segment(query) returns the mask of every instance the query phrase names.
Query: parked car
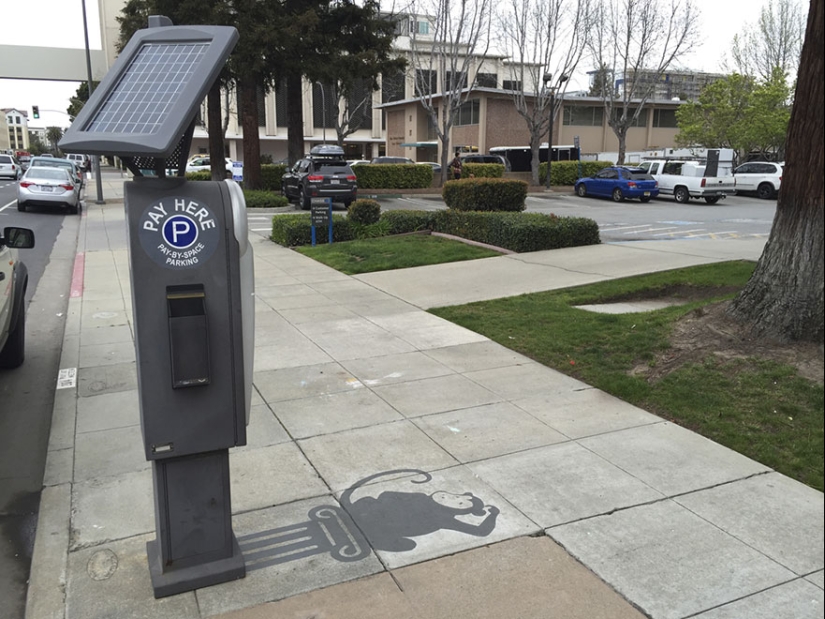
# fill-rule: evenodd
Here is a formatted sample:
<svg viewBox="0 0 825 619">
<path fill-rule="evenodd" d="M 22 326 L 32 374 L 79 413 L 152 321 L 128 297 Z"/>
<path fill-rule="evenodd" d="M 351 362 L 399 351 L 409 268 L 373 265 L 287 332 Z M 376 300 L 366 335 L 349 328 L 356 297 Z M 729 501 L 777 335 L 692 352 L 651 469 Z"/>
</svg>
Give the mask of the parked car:
<svg viewBox="0 0 825 619">
<path fill-rule="evenodd" d="M 84 183 L 83 174 L 75 163 L 66 159 L 43 156 L 34 156 L 30 163 L 29 169 L 36 167 L 43 167 L 62 168 L 69 171 L 78 189 L 78 193 L 83 189 Z"/>
<path fill-rule="evenodd" d="M 66 160 L 72 161 L 84 174 L 89 168 L 89 159 L 87 155 L 71 153 L 66 156 Z"/>
<path fill-rule="evenodd" d="M 510 165 L 508 160 L 504 157 L 500 155 L 471 153 L 460 154 L 460 157 L 462 164 L 470 163 L 489 164 L 499 164 L 505 166 L 505 171 L 510 171 Z"/>
<path fill-rule="evenodd" d="M 736 183 L 736 193 L 755 192 L 760 199 L 768 199 L 775 198 L 780 190 L 784 166 L 784 162 L 779 163 L 767 162 L 748 162 L 737 167 L 733 172 Z"/>
<path fill-rule="evenodd" d="M 434 174 L 437 175 L 441 173 L 441 165 L 440 163 L 432 162 L 418 162 L 419 165 L 428 165 L 432 167 L 433 171 Z"/>
<path fill-rule="evenodd" d="M 25 347 L 25 317 L 26 305 L 24 297 L 28 282 L 28 276 L 25 264 L 17 258 L 17 249 L 34 247 L 34 233 L 31 229 L 15 227 L 6 227 L 0 236 L 0 279 L 4 283 L 0 288 L 0 368 L 7 369 L 17 367 L 23 363 Z"/>
<path fill-rule="evenodd" d="M 23 172 L 25 172 L 28 168 L 30 164 L 31 159 L 31 155 L 25 155 L 23 156 L 17 157 Z"/>
<path fill-rule="evenodd" d="M 310 155 L 298 161 L 282 178 L 281 188 L 284 195 L 290 200 L 297 200 L 301 209 L 310 209 L 312 198 L 330 198 L 334 201 L 343 203 L 347 208 L 357 197 L 357 180 L 352 168 L 344 158 L 344 150 L 336 145 L 319 145 L 311 148 Z"/>
<path fill-rule="evenodd" d="M 603 168 L 592 177 L 578 179 L 575 184 L 575 192 L 579 197 L 592 196 L 610 197 L 616 202 L 620 202 L 627 198 L 631 199 L 636 198 L 643 202 L 648 202 L 659 194 L 658 184 L 656 180 L 643 169 L 619 166 Z"/>
<path fill-rule="evenodd" d="M 371 160 L 370 163 L 375 164 L 414 164 L 414 161 L 406 157 L 384 156 L 379 156 L 381 157 L 376 157 Z"/>
<path fill-rule="evenodd" d="M 348 160 L 347 163 L 351 167 L 353 167 L 359 165 L 369 164 L 370 162 L 364 159 L 359 159 L 357 160 Z"/>
<path fill-rule="evenodd" d="M 17 204 L 18 211 L 25 212 L 29 206 L 58 206 L 75 215 L 79 212 L 80 198 L 80 189 L 70 171 L 64 167 L 34 166 L 28 169 L 18 184 L 17 191 Z"/>
<path fill-rule="evenodd" d="M 0 154 L 0 177 L 8 178 L 12 180 L 18 180 L 22 174 L 22 169 L 20 164 L 12 155 L 4 154 Z"/>
<path fill-rule="evenodd" d="M 209 156 L 199 156 L 191 159 L 186 163 L 185 173 L 205 171 L 211 171 L 211 160 Z M 233 170 L 233 161 L 229 158 L 225 158 L 225 168 L 231 178 Z"/>
</svg>

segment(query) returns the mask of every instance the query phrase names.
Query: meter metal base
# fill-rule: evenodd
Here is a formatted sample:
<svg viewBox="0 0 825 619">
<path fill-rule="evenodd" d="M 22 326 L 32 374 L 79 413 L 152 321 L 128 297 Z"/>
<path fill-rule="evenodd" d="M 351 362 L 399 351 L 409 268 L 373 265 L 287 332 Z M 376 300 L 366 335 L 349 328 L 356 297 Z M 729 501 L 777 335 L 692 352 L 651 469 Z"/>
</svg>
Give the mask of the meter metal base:
<svg viewBox="0 0 825 619">
<path fill-rule="evenodd" d="M 245 577 L 246 570 L 243 557 L 231 526 L 231 517 L 228 449 L 218 451 L 153 461 L 152 465 L 155 497 L 155 514 L 157 538 L 147 543 L 147 554 L 155 599 Z"/>
</svg>

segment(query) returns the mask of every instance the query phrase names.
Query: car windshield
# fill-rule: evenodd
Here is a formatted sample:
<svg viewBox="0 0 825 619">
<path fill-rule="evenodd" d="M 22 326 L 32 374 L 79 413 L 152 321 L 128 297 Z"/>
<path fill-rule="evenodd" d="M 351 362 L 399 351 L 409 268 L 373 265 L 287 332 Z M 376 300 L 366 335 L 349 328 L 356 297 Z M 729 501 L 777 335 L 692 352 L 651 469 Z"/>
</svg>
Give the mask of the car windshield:
<svg viewBox="0 0 825 619">
<path fill-rule="evenodd" d="M 67 170 L 53 167 L 40 166 L 42 167 L 36 167 L 30 168 L 25 177 L 29 179 L 34 178 L 56 180 L 67 180 Z"/>
<path fill-rule="evenodd" d="M 72 169 L 73 165 L 71 162 L 63 160 L 55 159 L 49 160 L 35 160 L 33 163 L 34 167 L 60 167 L 68 169 Z"/>
</svg>

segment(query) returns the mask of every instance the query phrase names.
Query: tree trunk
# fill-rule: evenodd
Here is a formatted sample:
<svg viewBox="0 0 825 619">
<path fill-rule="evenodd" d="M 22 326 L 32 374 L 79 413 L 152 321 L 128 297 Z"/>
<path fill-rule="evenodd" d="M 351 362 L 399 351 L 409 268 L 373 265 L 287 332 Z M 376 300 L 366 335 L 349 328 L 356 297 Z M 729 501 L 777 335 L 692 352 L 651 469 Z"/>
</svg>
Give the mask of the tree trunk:
<svg viewBox="0 0 825 619">
<path fill-rule="evenodd" d="M 244 157 L 243 161 L 244 189 L 261 189 L 260 144 L 258 125 L 257 92 L 258 81 L 253 77 L 243 77 L 239 82 L 238 86 L 240 93 L 241 114 L 243 135 L 243 149 Z"/>
<path fill-rule="evenodd" d="M 291 166 L 304 156 L 303 100 L 302 91 L 302 83 L 301 74 L 289 74 L 286 79 L 287 89 L 287 99 L 286 103 L 287 113 L 288 148 L 288 164 Z"/>
<path fill-rule="evenodd" d="M 730 312 L 736 318 L 748 324 L 755 335 L 773 336 L 783 340 L 803 340 L 823 344 L 823 321 L 825 317 L 823 295 L 823 248 L 823 211 L 825 203 L 825 183 L 822 172 L 825 162 L 823 77 L 824 62 L 823 0 L 811 0 L 805 39 L 800 60 L 796 94 L 788 130 L 786 158 L 777 210 L 770 236 L 753 274 L 747 285 L 731 304 Z"/>
<path fill-rule="evenodd" d="M 216 80 L 210 89 L 207 96 L 207 125 L 208 129 L 211 175 L 212 181 L 218 181 L 226 179 L 224 147 L 224 135 L 222 130 L 221 93 L 220 83 Z"/>
<path fill-rule="evenodd" d="M 627 127 L 620 127 L 615 132 L 617 136 L 618 140 L 618 157 L 616 165 L 624 165 L 625 158 L 626 152 L 626 143 Z"/>
</svg>

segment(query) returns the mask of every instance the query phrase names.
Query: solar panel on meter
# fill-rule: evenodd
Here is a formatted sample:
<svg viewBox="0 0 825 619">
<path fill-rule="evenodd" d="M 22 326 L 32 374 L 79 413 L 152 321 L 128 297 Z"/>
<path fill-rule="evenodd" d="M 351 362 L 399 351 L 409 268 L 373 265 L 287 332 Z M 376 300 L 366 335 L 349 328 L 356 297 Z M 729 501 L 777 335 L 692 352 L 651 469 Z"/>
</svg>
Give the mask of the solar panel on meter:
<svg viewBox="0 0 825 619">
<path fill-rule="evenodd" d="M 224 26 L 173 26 L 166 20 L 161 27 L 152 27 L 136 32 L 59 143 L 63 151 L 111 155 L 134 158 L 149 157 L 161 160 L 169 158 L 189 128 L 209 88 L 215 81 L 238 38 L 237 29 Z"/>
</svg>

